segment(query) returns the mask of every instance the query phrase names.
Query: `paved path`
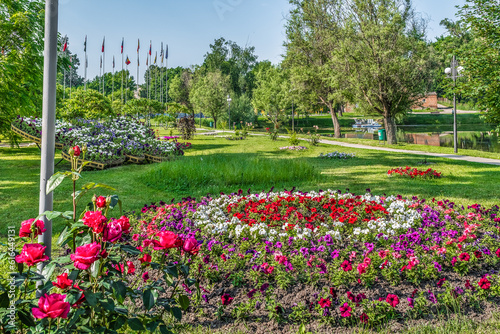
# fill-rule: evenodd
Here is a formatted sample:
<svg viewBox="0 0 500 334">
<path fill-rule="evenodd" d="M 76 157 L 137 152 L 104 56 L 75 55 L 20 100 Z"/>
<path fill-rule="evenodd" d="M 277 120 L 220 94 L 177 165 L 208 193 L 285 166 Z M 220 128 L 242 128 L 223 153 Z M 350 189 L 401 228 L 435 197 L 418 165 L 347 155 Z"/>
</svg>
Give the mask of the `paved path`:
<svg viewBox="0 0 500 334">
<path fill-rule="evenodd" d="M 331 140 L 327 140 L 321 139 L 320 142 L 326 144 L 335 145 L 345 147 L 373 150 L 390 152 L 401 153 L 406 153 L 420 155 L 446 158 L 456 160 L 472 162 L 494 165 L 500 166 L 500 160 L 486 158 L 466 156 L 450 154 L 434 153 L 422 151 L 417 151 L 400 149 L 396 149 L 384 147 L 371 146 L 359 144 L 348 143 Z"/>
</svg>

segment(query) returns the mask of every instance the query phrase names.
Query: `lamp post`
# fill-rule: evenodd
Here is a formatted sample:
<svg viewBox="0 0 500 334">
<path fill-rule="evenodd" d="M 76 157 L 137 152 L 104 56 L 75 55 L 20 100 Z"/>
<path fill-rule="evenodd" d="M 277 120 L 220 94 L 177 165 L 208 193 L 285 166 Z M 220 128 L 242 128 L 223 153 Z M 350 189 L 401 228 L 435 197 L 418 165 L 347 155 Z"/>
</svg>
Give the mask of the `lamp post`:
<svg viewBox="0 0 500 334">
<path fill-rule="evenodd" d="M 230 111 L 230 104 L 232 100 L 230 97 L 230 96 L 228 93 L 227 99 L 228 105 L 229 121 L 229 128 L 231 131 L 231 126 Z"/>
<path fill-rule="evenodd" d="M 461 73 L 464 67 L 458 66 L 458 62 L 454 55 L 451 63 L 451 67 L 445 69 L 445 73 L 447 77 L 452 79 L 454 83 L 453 102 L 453 118 L 454 122 L 453 126 L 454 140 L 454 153 L 458 153 L 458 145 L 457 124 L 457 120 L 456 97 L 456 93 L 455 91 L 457 78 L 462 76 Z"/>
</svg>

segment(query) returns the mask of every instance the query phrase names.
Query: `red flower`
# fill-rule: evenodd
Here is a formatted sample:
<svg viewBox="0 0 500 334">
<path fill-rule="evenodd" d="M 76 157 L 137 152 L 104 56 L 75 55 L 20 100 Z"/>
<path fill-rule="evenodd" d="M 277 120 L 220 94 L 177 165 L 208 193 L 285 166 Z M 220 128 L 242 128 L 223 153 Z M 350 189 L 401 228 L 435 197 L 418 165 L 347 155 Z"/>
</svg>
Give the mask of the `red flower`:
<svg viewBox="0 0 500 334">
<path fill-rule="evenodd" d="M 157 236 L 161 239 L 159 241 L 155 240 L 153 240 L 155 250 L 162 250 L 174 248 L 178 247 L 179 243 L 178 239 L 178 235 L 170 231 L 166 231 L 164 232 L 160 232 L 155 236 Z"/>
<path fill-rule="evenodd" d="M 498 249 L 497 250 L 495 254 L 498 256 L 496 257 L 500 257 L 500 248 Z"/>
<path fill-rule="evenodd" d="M 459 255 L 459 259 L 462 261 L 469 261 L 470 257 L 471 256 L 467 253 L 463 253 Z"/>
<path fill-rule="evenodd" d="M 388 294 L 388 296 L 386 298 L 386 302 L 389 303 L 392 307 L 396 307 L 399 303 L 399 299 L 397 295 L 392 294 Z"/>
<path fill-rule="evenodd" d="M 100 244 L 94 242 L 94 243 L 81 246 L 76 248 L 75 254 L 71 254 L 70 258 L 74 263 L 74 265 L 77 269 L 84 270 L 88 269 L 98 258 L 100 254 L 101 250 Z"/>
<path fill-rule="evenodd" d="M 150 263 L 152 259 L 151 255 L 147 254 L 144 254 L 142 258 L 141 258 L 138 260 L 142 263 Z"/>
<path fill-rule="evenodd" d="M 68 279 L 68 273 L 64 273 L 58 276 L 57 277 L 57 281 L 52 283 L 54 284 L 53 285 L 59 288 L 64 290 L 65 289 L 72 286 L 73 282 L 72 280 Z"/>
<path fill-rule="evenodd" d="M 130 228 L 131 226 L 129 222 L 129 218 L 125 217 L 127 216 L 123 216 L 119 218 L 121 219 L 117 219 L 113 220 L 120 224 L 122 228 L 122 232 L 125 234 L 129 234 L 130 232 Z"/>
<path fill-rule="evenodd" d="M 233 301 L 233 297 L 232 297 L 228 294 L 226 293 L 221 296 L 222 305 L 223 304 L 225 306 L 229 305 Z"/>
<path fill-rule="evenodd" d="M 442 287 L 442 286 L 446 280 L 446 278 L 443 278 L 439 280 L 437 284 L 438 287 Z"/>
<path fill-rule="evenodd" d="M 103 241 L 105 241 L 113 243 L 117 241 L 121 238 L 122 234 L 122 226 L 115 220 L 105 225 L 103 233 Z"/>
<path fill-rule="evenodd" d="M 191 238 L 184 240 L 182 247 L 183 250 L 188 253 L 192 255 L 197 255 L 200 248 L 196 239 L 192 237 L 193 238 Z"/>
<path fill-rule="evenodd" d="M 352 270 L 352 266 L 350 262 L 346 260 L 341 264 L 341 267 L 345 272 L 350 271 Z"/>
<path fill-rule="evenodd" d="M 479 259 L 480 258 L 482 258 L 482 252 L 478 250 L 474 251 L 474 253 L 475 257 Z"/>
<path fill-rule="evenodd" d="M 100 196 L 96 198 L 96 205 L 98 208 L 102 208 L 106 207 L 106 198 L 102 196 Z"/>
<path fill-rule="evenodd" d="M 351 315 L 352 308 L 347 304 L 349 303 L 344 303 L 340 308 L 341 316 L 345 318 L 346 317 L 350 317 Z"/>
<path fill-rule="evenodd" d="M 46 231 L 44 227 L 44 222 L 40 220 L 30 219 L 29 220 L 23 221 L 21 224 L 20 232 L 19 233 L 19 237 L 23 238 L 24 237 L 29 237 L 34 238 Z"/>
<path fill-rule="evenodd" d="M 328 299 L 321 298 L 318 302 L 322 308 L 329 307 L 331 306 L 331 301 Z"/>
<path fill-rule="evenodd" d="M 143 281 L 146 283 L 149 279 L 150 277 L 148 272 L 144 272 L 142 276 Z"/>
<path fill-rule="evenodd" d="M 491 284 L 491 282 L 486 278 L 482 278 L 478 283 L 478 284 L 481 288 L 486 290 L 490 288 Z"/>
<path fill-rule="evenodd" d="M 127 262 L 128 269 L 127 274 L 134 274 L 135 270 L 135 266 L 132 261 L 127 261 L 126 264 Z"/>
<path fill-rule="evenodd" d="M 77 157 L 80 156 L 81 152 L 81 150 L 79 146 L 77 145 L 73 147 L 74 155 L 75 156 Z"/>
<path fill-rule="evenodd" d="M 48 261 L 49 257 L 44 254 L 46 247 L 39 244 L 24 244 L 21 254 L 15 257 L 15 261 L 18 263 L 25 263 L 29 268 L 37 263 Z"/>
<path fill-rule="evenodd" d="M 50 295 L 46 294 L 40 298 L 38 302 L 38 308 L 32 308 L 32 312 L 33 316 L 37 319 L 52 318 L 50 319 L 61 318 L 66 319 L 71 307 L 69 303 L 64 301 L 66 295 L 54 294 Z"/>
<path fill-rule="evenodd" d="M 337 298 L 337 292 L 336 294 L 335 288 L 331 287 L 330 290 L 330 294 L 332 297 L 333 298 Z"/>
<path fill-rule="evenodd" d="M 84 216 L 82 220 L 84 224 L 84 225 L 88 226 L 92 229 L 94 233 L 98 234 L 103 232 L 105 224 L 107 220 L 107 218 L 103 215 L 101 211 L 87 211 Z"/>
<path fill-rule="evenodd" d="M 369 319 L 368 315 L 366 313 L 362 313 L 360 317 L 360 321 L 365 324 L 367 324 Z"/>
</svg>

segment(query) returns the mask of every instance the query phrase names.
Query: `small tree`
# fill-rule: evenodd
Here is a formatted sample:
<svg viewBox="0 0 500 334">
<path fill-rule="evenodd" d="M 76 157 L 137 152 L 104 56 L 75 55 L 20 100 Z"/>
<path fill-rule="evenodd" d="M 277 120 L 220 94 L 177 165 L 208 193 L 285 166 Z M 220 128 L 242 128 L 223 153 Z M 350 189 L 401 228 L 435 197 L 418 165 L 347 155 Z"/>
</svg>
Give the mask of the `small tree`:
<svg viewBox="0 0 500 334">
<path fill-rule="evenodd" d="M 177 128 L 181 135 L 182 139 L 188 140 L 191 139 L 196 131 L 196 129 L 194 117 L 191 116 L 187 117 L 179 118 Z"/>
<path fill-rule="evenodd" d="M 82 89 L 79 89 L 72 93 L 72 97 L 63 102 L 63 106 L 60 111 L 61 112 L 60 117 L 64 119 L 84 118 L 85 119 L 101 119 L 115 116 L 112 106 L 111 101 L 100 93 L 94 90 L 90 89 L 86 91 Z"/>
<path fill-rule="evenodd" d="M 227 111 L 227 96 L 229 93 L 229 77 L 224 75 L 220 71 L 208 72 L 206 75 L 198 77 L 193 85 L 190 95 L 190 99 L 194 106 L 195 113 L 206 113 L 215 121 L 215 127 L 217 127 L 217 121 L 222 114 Z"/>
</svg>

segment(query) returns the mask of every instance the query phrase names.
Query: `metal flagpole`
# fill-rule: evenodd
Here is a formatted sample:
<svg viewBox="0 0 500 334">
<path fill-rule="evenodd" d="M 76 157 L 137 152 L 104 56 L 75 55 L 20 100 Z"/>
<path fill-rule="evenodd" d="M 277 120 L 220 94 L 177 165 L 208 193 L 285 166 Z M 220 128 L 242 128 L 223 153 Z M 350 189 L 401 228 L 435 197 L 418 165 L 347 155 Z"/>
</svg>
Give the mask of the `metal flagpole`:
<svg viewBox="0 0 500 334">
<path fill-rule="evenodd" d="M 84 76 L 84 89 L 86 92 L 87 86 L 87 68 L 88 64 L 87 63 L 87 36 L 85 36 L 84 48 L 85 58 Z"/>
<path fill-rule="evenodd" d="M 113 54 L 113 63 L 112 65 L 113 69 L 112 74 L 113 72 L 112 79 L 112 103 L 114 100 L 114 83 L 115 67 L 115 57 Z"/>
<path fill-rule="evenodd" d="M 72 77 L 71 73 L 72 65 L 72 58 L 70 55 L 70 65 L 69 74 L 70 80 L 69 78 L 70 82 L 70 98 L 71 100 L 72 92 Z"/>
<path fill-rule="evenodd" d="M 160 102 L 163 103 L 163 82 L 162 78 L 163 66 L 163 57 L 164 53 L 163 46 L 163 42 L 161 42 L 161 49 L 160 56 L 161 60 L 160 75 Z"/>
<path fill-rule="evenodd" d="M 121 81 L 122 79 L 121 86 L 121 100 L 122 104 L 124 103 L 123 88 L 123 83 L 124 77 L 123 79 L 124 71 L 124 61 L 123 54 L 124 38 L 122 38 L 121 54 L 122 60 L 122 66 Z"/>
<path fill-rule="evenodd" d="M 166 70 L 166 84 L 165 88 L 166 92 L 166 99 L 165 97 L 166 105 L 168 102 L 168 43 L 166 46 L 165 56 Z M 167 105 L 166 110 L 168 110 L 168 105 Z"/>
<path fill-rule="evenodd" d="M 149 84 L 148 99 L 151 99 L 151 72 L 152 58 L 151 60 L 152 52 L 152 41 L 150 41 L 149 59 L 149 64 L 150 64 L 148 68 L 148 72 L 149 72 L 148 76 L 149 80 Z"/>
<path fill-rule="evenodd" d="M 102 72 L 102 54 L 100 57 L 100 70 L 99 75 L 101 78 Z M 101 90 L 102 77 L 99 81 L 99 93 Z"/>
<path fill-rule="evenodd" d="M 140 40 L 138 39 L 137 56 L 137 80 L 136 84 L 137 88 L 136 87 L 138 97 L 140 98 L 139 89 L 139 80 L 140 62 L 139 56 L 140 44 Z"/>
<path fill-rule="evenodd" d="M 154 69 L 154 98 L 156 102 L 157 100 L 157 71 L 158 67 L 156 66 L 157 64 L 157 50 L 155 54 Z"/>
<path fill-rule="evenodd" d="M 66 81 L 66 72 L 64 67 L 63 70 L 63 99 L 65 99 L 65 95 Z"/>
<path fill-rule="evenodd" d="M 105 93 L 105 36 L 103 39 L 102 51 L 103 55 L 103 74 L 102 78 L 103 84 L 103 96 Z"/>
<path fill-rule="evenodd" d="M 57 45 L 58 27 L 58 0 L 47 0 L 45 8 L 44 64 L 43 94 L 42 117 L 42 133 L 40 183 L 39 214 L 53 210 L 53 192 L 46 194 L 47 182 L 54 172 L 55 144 L 55 121 L 56 99 L 57 65 L 57 53 L 58 49 Z M 42 243 L 46 247 L 45 254 L 50 257 L 52 249 L 52 222 L 44 216 L 41 218 L 45 223 L 45 230 L 38 238 L 38 242 Z M 42 273 L 44 266 L 43 261 L 37 265 L 39 275 Z M 38 288 L 43 284 L 40 280 L 37 284 Z M 38 291 L 37 295 L 41 295 L 42 291 Z"/>
</svg>

